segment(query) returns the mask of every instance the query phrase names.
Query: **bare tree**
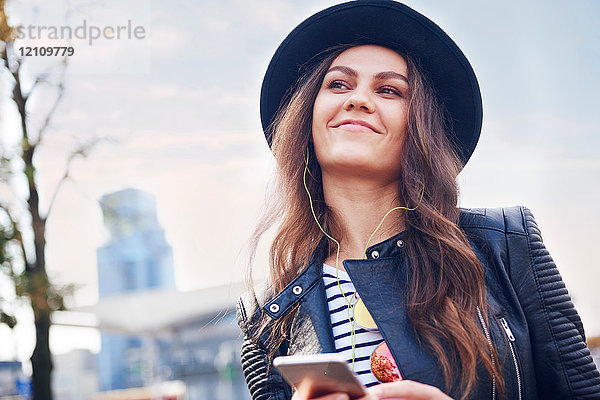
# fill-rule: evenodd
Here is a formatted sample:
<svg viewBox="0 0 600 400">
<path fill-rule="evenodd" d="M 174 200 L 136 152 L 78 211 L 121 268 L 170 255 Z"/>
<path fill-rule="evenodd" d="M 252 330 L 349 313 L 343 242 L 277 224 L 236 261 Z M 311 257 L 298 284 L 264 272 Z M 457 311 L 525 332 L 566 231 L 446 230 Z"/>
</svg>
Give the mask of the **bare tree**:
<svg viewBox="0 0 600 400">
<path fill-rule="evenodd" d="M 9 277 L 14 284 L 16 296 L 27 299 L 33 311 L 36 335 L 36 343 L 31 359 L 33 373 L 32 377 L 34 400 L 52 400 L 51 382 L 52 362 L 49 344 L 49 335 L 52 312 L 64 309 L 64 297 L 72 292 L 72 286 L 59 286 L 51 284 L 46 269 L 46 224 L 58 192 L 63 184 L 68 178 L 72 159 L 85 155 L 95 142 L 86 143 L 75 150 L 67 160 L 65 171 L 50 199 L 48 208 L 44 211 L 40 210 L 39 186 L 36 167 L 34 162 L 36 151 L 42 143 L 64 94 L 65 71 L 67 64 L 67 58 L 62 59 L 55 83 L 45 74 L 36 77 L 28 89 L 24 87 L 22 76 L 23 58 L 18 56 L 14 46 L 17 29 L 9 24 L 5 10 L 6 0 L 0 0 L 0 79 L 5 75 L 9 77 L 12 93 L 11 100 L 18 112 L 20 141 L 16 149 L 9 151 L 3 148 L 0 165 L 0 179 L 9 186 L 17 181 L 26 184 L 26 198 L 20 198 L 16 192 L 12 202 L 0 198 L 0 266 L 5 275 Z M 41 84 L 54 87 L 56 95 L 47 112 L 37 116 L 42 122 L 39 128 L 33 131 L 28 110 L 28 102 Z M 5 310 L 0 310 L 0 321 L 12 327 L 16 322 L 13 315 Z M 0 131 L 0 141 L 5 138 Z M 15 251 L 10 252 L 11 244 Z"/>
</svg>

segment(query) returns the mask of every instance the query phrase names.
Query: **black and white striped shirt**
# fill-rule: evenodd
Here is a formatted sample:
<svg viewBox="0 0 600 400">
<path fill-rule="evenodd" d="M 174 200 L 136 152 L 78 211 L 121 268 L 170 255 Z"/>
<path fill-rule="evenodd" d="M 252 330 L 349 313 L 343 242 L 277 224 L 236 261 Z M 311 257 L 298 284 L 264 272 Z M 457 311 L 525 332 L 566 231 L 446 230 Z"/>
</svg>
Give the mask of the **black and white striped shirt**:
<svg viewBox="0 0 600 400">
<path fill-rule="evenodd" d="M 347 273 L 334 267 L 323 264 L 323 278 L 333 332 L 334 341 L 336 352 L 341 354 L 348 362 L 352 369 L 352 340 L 351 329 L 353 321 L 352 311 L 348 306 L 348 300 L 352 306 L 356 303 L 355 288 Z M 367 330 L 354 323 L 355 340 L 354 353 L 354 371 L 363 384 L 368 387 L 379 383 L 370 371 L 370 357 L 374 350 L 383 340 L 379 330 Z"/>
</svg>

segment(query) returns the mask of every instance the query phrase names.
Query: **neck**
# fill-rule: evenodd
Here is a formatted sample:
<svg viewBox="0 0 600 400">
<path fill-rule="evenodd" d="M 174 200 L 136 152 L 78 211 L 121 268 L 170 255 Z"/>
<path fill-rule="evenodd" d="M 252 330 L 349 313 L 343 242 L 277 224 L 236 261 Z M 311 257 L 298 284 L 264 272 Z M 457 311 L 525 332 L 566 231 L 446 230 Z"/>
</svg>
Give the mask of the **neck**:
<svg viewBox="0 0 600 400">
<path fill-rule="evenodd" d="M 334 211 L 337 224 L 341 230 L 341 237 L 335 237 L 340 243 L 340 269 L 342 260 L 348 258 L 363 258 L 366 247 L 386 239 L 404 229 L 404 216 L 405 210 L 401 209 L 393 211 L 382 221 L 385 215 L 394 207 L 403 206 L 398 198 L 398 182 L 379 182 L 351 177 L 339 178 L 323 174 L 322 178 L 325 202 Z M 325 261 L 334 266 L 336 257 L 335 252 Z M 377 228 L 381 222 L 381 226 Z"/>
</svg>

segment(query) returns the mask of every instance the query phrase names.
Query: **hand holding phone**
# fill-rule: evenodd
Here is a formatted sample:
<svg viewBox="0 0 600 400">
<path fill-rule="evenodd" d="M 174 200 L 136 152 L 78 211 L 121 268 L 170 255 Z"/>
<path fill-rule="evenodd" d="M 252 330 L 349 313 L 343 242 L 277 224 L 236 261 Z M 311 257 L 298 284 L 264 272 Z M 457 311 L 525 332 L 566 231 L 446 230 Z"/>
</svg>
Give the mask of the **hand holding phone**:
<svg viewBox="0 0 600 400">
<path fill-rule="evenodd" d="M 338 354 L 334 353 L 327 354 L 285 356 L 275 358 L 273 364 L 290 385 L 300 390 L 309 398 L 321 397 L 333 393 L 340 392 L 347 393 L 351 400 L 360 398 L 366 395 L 365 388 L 350 369 L 345 359 Z"/>
</svg>

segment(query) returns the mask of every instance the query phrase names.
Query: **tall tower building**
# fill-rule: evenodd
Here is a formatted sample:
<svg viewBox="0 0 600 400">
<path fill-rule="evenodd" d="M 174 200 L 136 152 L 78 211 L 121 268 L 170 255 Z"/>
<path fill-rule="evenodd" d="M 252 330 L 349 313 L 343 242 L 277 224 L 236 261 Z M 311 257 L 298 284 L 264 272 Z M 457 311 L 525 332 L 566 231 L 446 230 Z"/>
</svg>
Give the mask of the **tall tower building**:
<svg viewBox="0 0 600 400">
<path fill-rule="evenodd" d="M 99 298 L 152 288 L 161 288 L 174 289 L 174 277 L 172 249 L 165 239 L 164 231 L 158 222 L 155 199 L 152 195 L 136 189 L 127 189 L 102 196 L 100 202 L 105 226 L 109 233 L 108 242 L 97 251 Z M 101 340 L 101 351 L 99 355 L 99 369 L 100 391 L 142 386 L 142 372 L 130 366 L 127 355 L 134 349 L 139 349 L 142 345 L 140 338 L 103 333 Z"/>
</svg>

